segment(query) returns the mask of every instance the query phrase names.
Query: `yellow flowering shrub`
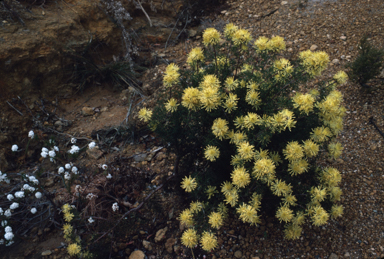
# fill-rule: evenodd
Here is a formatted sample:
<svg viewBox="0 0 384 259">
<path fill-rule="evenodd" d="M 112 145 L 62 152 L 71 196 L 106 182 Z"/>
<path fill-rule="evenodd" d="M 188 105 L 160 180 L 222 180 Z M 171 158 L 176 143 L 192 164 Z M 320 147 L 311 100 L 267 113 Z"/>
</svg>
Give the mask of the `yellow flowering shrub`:
<svg viewBox="0 0 384 259">
<path fill-rule="evenodd" d="M 308 81 L 318 76 L 327 68 L 329 57 L 325 52 L 302 51 L 296 60 L 289 60 L 283 55 L 286 48 L 284 38 L 277 36 L 269 38 L 263 36 L 253 40 L 251 33 L 232 24 L 227 24 L 222 33 L 212 27 L 203 32 L 203 48 L 193 48 L 188 55 L 186 69 L 179 69 L 173 63 L 167 67 L 164 78 L 164 97 L 154 109 L 143 108 L 139 113 L 139 117 L 148 123 L 163 140 L 180 158 L 179 172 L 182 188 L 194 198 L 190 206 L 179 214 L 179 219 L 187 228 L 182 237 L 182 244 L 191 248 L 199 243 L 203 249 L 209 251 L 217 247 L 217 241 L 214 232 L 224 224 L 230 209 L 243 222 L 255 225 L 259 224 L 264 201 L 273 201 L 270 205 L 275 209 L 275 215 L 284 227 L 285 238 L 296 239 L 300 237 L 305 222 L 318 226 L 324 225 L 331 218 L 339 217 L 343 212 L 343 207 L 337 204 L 342 194 L 340 187 L 341 175 L 334 167 L 323 168 L 317 163 L 318 157 L 327 155 L 335 160 L 342 155 L 342 146 L 336 139 L 342 128 L 345 109 L 342 105 L 342 95 L 337 89 L 338 85 L 346 83 L 346 74 L 340 71 L 326 82 L 319 82 L 311 89 L 299 90 L 299 86 L 305 86 Z"/>
</svg>

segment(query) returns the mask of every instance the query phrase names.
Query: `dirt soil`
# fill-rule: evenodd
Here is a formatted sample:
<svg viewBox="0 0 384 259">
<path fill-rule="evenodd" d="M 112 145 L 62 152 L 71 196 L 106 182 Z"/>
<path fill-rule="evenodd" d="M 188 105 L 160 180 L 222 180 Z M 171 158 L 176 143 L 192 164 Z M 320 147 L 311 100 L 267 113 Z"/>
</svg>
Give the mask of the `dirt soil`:
<svg viewBox="0 0 384 259">
<path fill-rule="evenodd" d="M 250 227 L 238 221 L 229 222 L 218 232 L 220 248 L 213 252 L 196 254 L 198 258 L 246 258 L 379 258 L 384 257 L 384 174 L 383 137 L 370 122 L 370 118 L 374 119 L 375 124 L 384 132 L 384 86 L 381 80 L 371 82 L 372 92 L 363 91 L 359 85 L 349 82 L 339 88 L 344 96 L 344 104 L 347 109 L 343 130 L 338 139 L 344 146 L 343 155 L 336 161 L 325 161 L 324 165 L 336 167 L 343 175 L 341 187 L 343 191 L 342 202 L 345 212 L 343 217 L 320 228 L 306 227 L 300 239 L 296 241 L 288 241 L 283 238 L 282 227 L 275 218 L 264 218 L 261 225 L 257 227 Z M 229 21 L 251 31 L 253 37 L 279 35 L 287 40 L 287 56 L 294 57 L 300 51 L 311 48 L 325 51 L 330 55 L 331 65 L 324 76 L 331 76 L 356 57 L 358 42 L 364 34 L 368 34 L 371 44 L 384 48 L 384 2 L 380 0 L 343 0 L 337 1 L 317 0 L 301 1 L 249 0 L 247 1 L 228 1 L 224 9 L 218 14 L 213 14 L 205 18 L 205 26 L 223 27 Z M 141 99 L 139 94 L 133 95 L 131 90 L 115 90 L 101 85 L 90 88 L 81 94 L 45 99 L 46 109 L 55 112 L 56 116 L 40 120 L 43 126 L 51 128 L 67 137 L 72 136 L 88 139 L 95 138 L 94 133 L 103 130 L 126 125 L 127 113 L 131 122 L 135 118 L 134 109 L 129 113 L 131 104 L 136 105 Z M 136 249 L 140 249 L 150 258 L 192 258 L 189 251 L 181 247 L 180 238 L 182 232 L 176 218 L 184 205 L 174 203 L 175 208 L 164 208 L 165 220 L 162 224 L 151 226 L 150 231 L 145 233 L 145 227 L 139 232 L 128 235 L 117 244 L 112 245 L 112 258 L 127 258 Z M 9 150 L 13 143 L 26 143 L 26 137 L 33 124 L 28 116 L 28 109 L 37 114 L 41 106 L 34 102 L 41 102 L 39 95 L 25 99 L 26 107 L 15 95 L 7 100 L 17 109 L 22 112 L 23 117 L 6 103 L 1 103 L 1 129 L 8 132 L 0 143 Z M 142 170 L 151 171 L 151 180 L 159 184 L 164 172 L 171 171 L 170 161 L 162 162 L 165 158 L 149 160 L 131 159 L 139 154 L 150 154 L 156 144 L 155 140 L 146 142 L 145 138 L 151 138 L 150 134 L 140 138 L 137 145 L 127 145 L 124 141 L 118 142 L 112 157 L 106 150 L 98 160 L 84 160 L 84 165 L 92 165 L 115 161 L 116 157 L 130 157 L 127 163 Z M 61 231 L 51 229 L 48 234 L 18 246 L 8 248 L 4 258 L 42 258 L 41 253 L 48 250 L 52 254 L 43 258 L 65 258 L 65 250 L 61 247 Z M 186 41 L 164 49 L 162 45 L 152 50 L 168 61 L 184 65 L 186 52 L 193 46 L 200 45 L 198 33 Z M 160 65 L 150 69 L 142 79 L 146 94 L 155 92 L 161 81 L 161 74 L 165 66 Z M 160 242 L 154 242 L 154 236 L 157 231 L 165 226 L 169 229 Z M 150 241 L 151 249 L 142 243 L 143 241 Z M 16 169 L 19 165 L 9 164 L 9 169 Z M 190 28 L 190 31 L 202 31 L 200 28 Z M 5 157 L 11 156 L 7 150 Z"/>
</svg>

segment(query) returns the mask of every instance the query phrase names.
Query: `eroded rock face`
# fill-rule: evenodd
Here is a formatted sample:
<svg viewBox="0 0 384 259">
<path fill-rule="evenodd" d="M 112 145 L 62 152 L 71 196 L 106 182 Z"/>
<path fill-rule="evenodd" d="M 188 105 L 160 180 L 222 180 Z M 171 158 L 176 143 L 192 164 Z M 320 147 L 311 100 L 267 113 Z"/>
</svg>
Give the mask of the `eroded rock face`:
<svg viewBox="0 0 384 259">
<path fill-rule="evenodd" d="M 25 26 L 16 22 L 5 22 L 0 29 L 0 88 L 1 94 L 0 99 L 6 99 L 16 95 L 27 96 L 32 92 L 44 96 L 50 96 L 58 94 L 67 94 L 69 86 L 65 85 L 71 72 L 70 66 L 73 62 L 66 53 L 78 53 L 86 48 L 91 40 L 101 42 L 105 49 L 104 54 L 107 62 L 112 60 L 112 55 L 119 55 L 123 52 L 121 40 L 121 31 L 110 16 L 103 9 L 100 1 L 79 0 L 57 1 L 57 4 L 45 5 L 43 9 L 37 6 L 32 8 L 32 16 L 25 20 Z M 157 0 L 153 1 L 152 8 L 148 5 L 142 5 L 151 19 L 153 25 L 151 28 L 143 12 L 135 7 L 134 2 L 121 0 L 123 5 L 133 18 L 124 25 L 129 30 L 140 30 L 140 35 L 145 43 L 160 43 L 166 41 L 174 25 L 178 13 L 182 5 L 182 1 L 167 1 Z M 176 37 L 177 31 L 172 33 Z"/>
</svg>

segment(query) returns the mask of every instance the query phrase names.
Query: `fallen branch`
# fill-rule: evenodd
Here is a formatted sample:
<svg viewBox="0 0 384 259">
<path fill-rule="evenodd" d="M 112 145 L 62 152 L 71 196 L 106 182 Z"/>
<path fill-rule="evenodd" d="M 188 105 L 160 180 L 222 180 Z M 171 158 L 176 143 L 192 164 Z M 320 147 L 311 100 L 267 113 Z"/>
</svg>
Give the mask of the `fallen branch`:
<svg viewBox="0 0 384 259">
<path fill-rule="evenodd" d="M 7 101 L 6 101 L 9 105 L 10 106 L 18 113 L 20 114 L 18 115 L 24 116 L 23 113 L 22 113 L 13 106 Z"/>
</svg>

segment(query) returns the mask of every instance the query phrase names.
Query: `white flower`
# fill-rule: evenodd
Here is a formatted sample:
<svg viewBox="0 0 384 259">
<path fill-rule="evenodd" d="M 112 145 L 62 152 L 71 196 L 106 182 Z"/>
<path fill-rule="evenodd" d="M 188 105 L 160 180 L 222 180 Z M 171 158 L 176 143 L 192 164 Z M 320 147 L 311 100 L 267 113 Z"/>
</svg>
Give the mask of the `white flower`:
<svg viewBox="0 0 384 259">
<path fill-rule="evenodd" d="M 4 238 L 7 240 L 12 240 L 14 236 L 15 235 L 11 232 L 7 232 L 6 234 L 5 232 Z"/>
<path fill-rule="evenodd" d="M 35 195 L 36 198 L 39 199 L 43 196 L 42 195 L 41 192 L 36 192 Z"/>
<path fill-rule="evenodd" d="M 13 147 L 11 148 L 13 152 L 16 152 L 18 150 L 18 146 L 15 144 L 11 146 Z"/>
<path fill-rule="evenodd" d="M 89 223 L 93 224 L 92 223 L 96 221 L 92 219 L 94 218 L 91 217 L 88 219 Z"/>
<path fill-rule="evenodd" d="M 88 193 L 86 197 L 86 198 L 90 200 L 94 198 L 97 198 L 99 196 L 92 194 L 94 193 Z"/>
<path fill-rule="evenodd" d="M 29 190 L 30 186 L 29 184 L 24 184 L 22 190 Z"/>
<path fill-rule="evenodd" d="M 80 148 L 78 146 L 74 145 L 72 145 L 71 149 L 68 151 L 69 153 L 74 154 L 79 152 Z"/>
<path fill-rule="evenodd" d="M 76 167 L 72 167 L 72 172 L 75 174 L 79 173 L 78 172 L 78 168 Z"/>
<path fill-rule="evenodd" d="M 95 147 L 96 143 L 94 142 L 90 142 L 88 145 L 89 149 L 93 149 Z"/>
<path fill-rule="evenodd" d="M 7 179 L 7 174 L 3 174 L 0 170 L 0 182 L 4 181 L 8 183 L 10 183 L 10 181 L 11 180 Z"/>
<path fill-rule="evenodd" d="M 53 149 L 57 152 L 59 152 L 59 148 L 56 146 L 55 145 Z"/>
<path fill-rule="evenodd" d="M 103 164 L 102 167 L 103 170 L 107 170 L 108 168 L 109 167 L 105 164 Z"/>
<path fill-rule="evenodd" d="M 47 148 L 43 147 L 42 150 L 42 152 L 48 153 L 49 151 Z"/>
<path fill-rule="evenodd" d="M 34 214 L 38 211 L 37 210 L 36 208 L 32 208 L 31 211 L 32 214 Z"/>
<path fill-rule="evenodd" d="M 55 157 L 56 155 L 55 151 L 54 150 L 50 150 L 52 151 L 48 151 L 50 152 L 48 153 L 51 158 Z"/>
<path fill-rule="evenodd" d="M 10 209 L 7 209 L 4 213 L 5 216 L 7 217 L 11 217 L 12 214 Z"/>
<path fill-rule="evenodd" d="M 12 194 L 8 194 L 7 197 L 8 200 L 11 201 L 15 198 L 14 197 Z"/>
<path fill-rule="evenodd" d="M 6 246 L 9 246 L 13 244 L 14 242 L 15 241 L 11 241 L 7 243 Z"/>
<path fill-rule="evenodd" d="M 0 206 L 0 215 L 3 215 L 3 211 L 4 212 L 2 208 Z"/>
<path fill-rule="evenodd" d="M 111 179 L 112 177 L 113 176 L 109 173 L 106 177 L 107 179 Z"/>
<path fill-rule="evenodd" d="M 76 138 L 71 138 L 71 143 L 74 144 L 78 141 L 77 140 Z"/>
<path fill-rule="evenodd" d="M 24 191 L 18 191 L 16 192 L 15 193 L 15 197 L 18 198 L 24 198 L 25 196 Z"/>
<path fill-rule="evenodd" d="M 43 151 L 42 150 L 41 155 L 44 159 L 45 158 L 48 156 L 48 153 Z"/>
<path fill-rule="evenodd" d="M 10 207 L 11 210 L 17 209 L 19 207 L 19 203 L 15 202 L 11 204 Z"/>
<path fill-rule="evenodd" d="M 12 228 L 10 226 L 6 226 L 5 229 L 5 233 L 12 232 Z"/>
<path fill-rule="evenodd" d="M 34 135 L 34 133 L 31 129 L 28 134 L 28 137 L 32 139 L 33 139 Z"/>
<path fill-rule="evenodd" d="M 58 170 L 59 175 L 60 174 L 64 173 L 65 169 L 62 167 L 61 166 Z"/>
<path fill-rule="evenodd" d="M 66 171 L 64 177 L 66 180 L 70 180 L 71 177 L 69 172 Z"/>
<path fill-rule="evenodd" d="M 72 165 L 71 167 L 71 164 L 68 163 L 65 165 L 65 169 L 71 169 Z"/>
<path fill-rule="evenodd" d="M 112 206 L 112 208 L 114 212 L 118 210 L 119 208 L 119 207 L 117 202 L 115 202 Z"/>
<path fill-rule="evenodd" d="M 3 227 L 7 226 L 8 223 L 7 220 L 2 220 L 1 223 L 2 228 Z"/>
</svg>

